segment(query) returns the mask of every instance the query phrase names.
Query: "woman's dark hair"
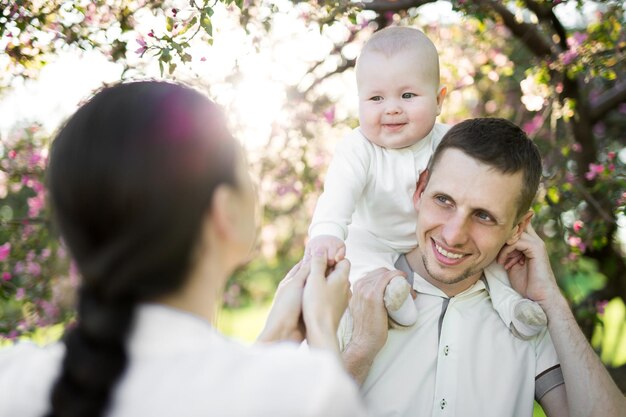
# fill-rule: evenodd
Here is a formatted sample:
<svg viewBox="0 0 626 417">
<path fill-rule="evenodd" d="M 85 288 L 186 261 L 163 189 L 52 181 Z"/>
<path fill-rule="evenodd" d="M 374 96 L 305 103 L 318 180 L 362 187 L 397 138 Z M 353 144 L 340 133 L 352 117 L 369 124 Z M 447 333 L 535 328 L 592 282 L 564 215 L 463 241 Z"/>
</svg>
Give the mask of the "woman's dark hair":
<svg viewBox="0 0 626 417">
<path fill-rule="evenodd" d="M 85 416 L 96 417 L 105 413 L 115 385 L 127 365 L 126 338 L 132 324 L 136 304 L 180 289 L 188 274 L 199 238 L 200 227 L 217 186 L 223 183 L 235 185 L 236 146 L 216 105 L 195 90 L 173 83 L 146 81 L 118 85 L 103 89 L 77 111 L 62 128 L 52 144 L 48 176 L 51 206 L 61 234 L 82 275 L 79 291 L 77 324 L 65 334 L 66 351 L 60 374 L 51 393 L 52 410 L 48 416 L 69 417 Z"/>
<path fill-rule="evenodd" d="M 504 174 L 514 174 L 521 171 L 523 175 L 523 182 L 518 199 L 517 218 L 519 218 L 528 211 L 537 192 L 542 172 L 541 156 L 537 147 L 533 141 L 529 139 L 523 130 L 510 121 L 500 118 L 476 118 L 464 121 L 452 127 L 446 134 L 437 148 L 431 160 L 429 168 L 431 172 L 435 169 L 439 160 L 446 149 L 456 149 Z"/>
</svg>

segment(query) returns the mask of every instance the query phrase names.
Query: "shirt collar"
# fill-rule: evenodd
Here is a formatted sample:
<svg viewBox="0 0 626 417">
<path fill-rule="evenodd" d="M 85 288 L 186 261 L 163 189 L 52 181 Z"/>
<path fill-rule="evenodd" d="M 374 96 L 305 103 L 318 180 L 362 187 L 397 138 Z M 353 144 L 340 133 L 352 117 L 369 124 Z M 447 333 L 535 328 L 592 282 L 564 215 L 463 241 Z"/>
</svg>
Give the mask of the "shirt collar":
<svg viewBox="0 0 626 417">
<path fill-rule="evenodd" d="M 418 292 L 441 297 L 446 298 L 456 298 L 475 293 L 480 291 L 487 290 L 484 282 L 481 278 L 475 283 L 471 286 L 462 292 L 453 297 L 450 297 L 443 292 L 443 291 L 426 280 L 414 271 L 413 273 L 413 288 Z"/>
</svg>

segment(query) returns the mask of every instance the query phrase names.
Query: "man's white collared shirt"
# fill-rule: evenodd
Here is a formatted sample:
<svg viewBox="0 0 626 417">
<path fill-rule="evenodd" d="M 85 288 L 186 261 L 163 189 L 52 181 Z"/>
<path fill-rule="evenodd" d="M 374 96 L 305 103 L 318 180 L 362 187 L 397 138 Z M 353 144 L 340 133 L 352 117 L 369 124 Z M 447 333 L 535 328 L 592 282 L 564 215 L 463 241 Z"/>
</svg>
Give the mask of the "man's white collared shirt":
<svg viewBox="0 0 626 417">
<path fill-rule="evenodd" d="M 386 345 L 378 354 L 362 388 L 367 409 L 375 416 L 399 416 L 530 417 L 533 413 L 535 395 L 541 396 L 550 389 L 562 383 L 562 375 L 556 353 L 547 330 L 527 341 L 516 338 L 509 330 L 493 308 L 484 282 L 480 280 L 467 290 L 451 298 L 415 273 L 413 287 L 419 292 L 415 302 L 418 312 L 418 323 L 407 329 L 390 329 Z"/>
</svg>

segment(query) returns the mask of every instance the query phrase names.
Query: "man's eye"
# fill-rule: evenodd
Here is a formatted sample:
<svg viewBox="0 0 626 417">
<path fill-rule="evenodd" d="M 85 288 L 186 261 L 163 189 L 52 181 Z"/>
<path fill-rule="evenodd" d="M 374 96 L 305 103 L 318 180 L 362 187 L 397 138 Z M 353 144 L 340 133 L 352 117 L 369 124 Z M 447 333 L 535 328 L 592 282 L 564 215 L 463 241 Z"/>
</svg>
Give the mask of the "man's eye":
<svg viewBox="0 0 626 417">
<path fill-rule="evenodd" d="M 436 201 L 443 204 L 447 204 L 449 201 L 449 199 L 445 196 L 438 195 L 440 196 L 435 196 Z"/>
<path fill-rule="evenodd" d="M 492 222 L 493 220 L 492 216 L 485 212 L 478 212 L 476 214 L 479 219 L 483 221 Z"/>
<path fill-rule="evenodd" d="M 402 96 L 403 99 L 409 99 L 417 96 L 415 95 L 417 94 L 411 93 L 403 93 Z"/>
</svg>

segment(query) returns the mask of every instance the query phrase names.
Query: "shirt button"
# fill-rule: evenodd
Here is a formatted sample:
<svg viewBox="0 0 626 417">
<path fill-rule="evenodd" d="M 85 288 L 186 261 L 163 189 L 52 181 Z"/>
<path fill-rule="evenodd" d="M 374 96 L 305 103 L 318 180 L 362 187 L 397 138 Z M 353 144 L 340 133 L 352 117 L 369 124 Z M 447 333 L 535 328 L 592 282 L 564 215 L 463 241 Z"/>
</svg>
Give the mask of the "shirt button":
<svg viewBox="0 0 626 417">
<path fill-rule="evenodd" d="M 446 345 L 443 350 L 445 356 L 448 356 L 449 352 L 449 347 L 450 346 Z"/>
<path fill-rule="evenodd" d="M 446 407 L 447 403 L 445 399 L 442 399 L 440 402 L 440 406 L 442 410 Z"/>
</svg>

